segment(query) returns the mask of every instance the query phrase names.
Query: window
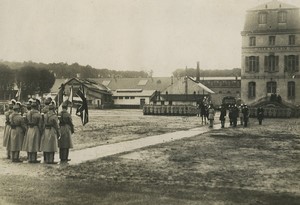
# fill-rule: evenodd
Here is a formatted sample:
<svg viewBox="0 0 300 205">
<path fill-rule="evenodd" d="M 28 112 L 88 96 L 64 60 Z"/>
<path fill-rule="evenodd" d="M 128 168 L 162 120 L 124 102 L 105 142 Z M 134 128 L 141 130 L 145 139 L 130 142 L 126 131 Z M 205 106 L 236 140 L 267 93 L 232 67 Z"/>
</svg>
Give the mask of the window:
<svg viewBox="0 0 300 205">
<path fill-rule="evenodd" d="M 119 99 L 123 99 L 123 97 L 119 97 Z"/>
<path fill-rule="evenodd" d="M 289 35 L 289 45 L 295 45 L 295 35 Z"/>
<path fill-rule="evenodd" d="M 250 57 L 246 57 L 245 68 L 246 66 L 246 72 L 258 72 L 259 70 L 259 57 L 257 56 L 248 56 Z"/>
<path fill-rule="evenodd" d="M 125 99 L 129 99 L 129 97 L 127 96 L 125 96 Z"/>
<path fill-rule="evenodd" d="M 248 98 L 255 98 L 256 94 L 256 83 L 254 82 L 249 82 L 248 85 Z"/>
<path fill-rule="evenodd" d="M 288 56 L 284 56 L 284 63 L 285 71 L 294 72 L 299 71 L 299 56 L 297 55 L 290 55 Z"/>
<path fill-rule="evenodd" d="M 113 96 L 113 99 L 118 99 L 118 97 L 117 96 Z"/>
<path fill-rule="evenodd" d="M 288 98 L 295 98 L 295 82 L 291 81 L 289 82 L 288 83 Z"/>
<path fill-rule="evenodd" d="M 287 13 L 283 11 L 279 12 L 278 13 L 278 23 L 286 23 L 287 21 Z"/>
<path fill-rule="evenodd" d="M 275 45 L 275 36 L 269 36 L 269 45 Z"/>
<path fill-rule="evenodd" d="M 256 46 L 256 37 L 250 37 L 249 40 L 249 46 Z"/>
<path fill-rule="evenodd" d="M 273 81 L 269 82 L 267 82 L 267 93 L 276 93 L 277 87 L 277 83 Z"/>
<path fill-rule="evenodd" d="M 130 99 L 135 99 L 135 97 L 130 97 Z"/>
<path fill-rule="evenodd" d="M 259 15 L 259 19 L 258 20 L 259 24 L 266 24 L 267 22 L 267 13 L 260 13 Z"/>
<path fill-rule="evenodd" d="M 274 72 L 279 71 L 279 56 L 269 55 L 271 56 L 265 56 L 265 71 L 268 72 Z"/>
</svg>

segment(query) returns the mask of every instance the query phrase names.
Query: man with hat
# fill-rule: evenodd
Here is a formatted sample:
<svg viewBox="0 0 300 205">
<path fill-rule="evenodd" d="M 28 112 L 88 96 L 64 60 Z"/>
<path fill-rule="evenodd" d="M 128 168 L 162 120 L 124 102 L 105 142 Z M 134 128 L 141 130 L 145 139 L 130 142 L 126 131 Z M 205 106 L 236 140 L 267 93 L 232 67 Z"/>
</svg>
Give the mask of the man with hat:
<svg viewBox="0 0 300 205">
<path fill-rule="evenodd" d="M 42 117 L 38 110 L 38 106 L 36 102 L 32 102 L 31 106 L 31 110 L 25 115 L 28 128 L 27 131 L 26 137 L 23 144 L 23 150 L 28 152 L 28 162 L 31 163 L 37 163 L 41 162 L 37 160 L 37 152 L 39 151 L 40 145 L 40 141 L 42 130 Z"/>
<path fill-rule="evenodd" d="M 11 129 L 9 117 L 13 112 L 13 104 L 11 101 L 8 106 L 9 110 L 8 110 L 4 113 L 6 121 L 5 120 L 5 125 L 3 139 L 3 146 L 6 147 L 7 147 L 7 154 L 7 159 L 10 159 L 11 155 L 10 157 L 10 150 L 8 146 L 8 142 L 10 134 Z"/>
<path fill-rule="evenodd" d="M 58 118 L 56 114 L 54 112 L 54 105 L 50 103 L 49 107 L 49 111 L 45 114 L 44 119 L 44 129 L 45 127 L 41 140 L 40 149 L 44 154 L 44 162 L 48 164 L 56 164 L 56 162 L 54 162 L 54 156 L 58 149 L 58 138 L 61 136 L 59 127 L 58 122 Z"/>
<path fill-rule="evenodd" d="M 61 136 L 59 140 L 58 141 L 58 145 L 59 149 L 60 157 L 61 162 L 66 162 L 70 160 L 68 158 L 69 154 L 69 149 L 73 147 L 71 135 L 74 133 L 74 124 L 73 126 L 71 115 L 68 113 L 67 108 L 68 106 L 66 102 L 65 101 L 62 105 L 62 110 L 59 114 L 59 118 L 60 122 L 59 124 L 60 126 Z"/>
<path fill-rule="evenodd" d="M 24 136 L 26 132 L 26 125 L 24 119 L 19 112 L 20 110 L 20 105 L 16 104 L 13 107 L 13 112 L 9 117 L 10 124 L 11 128 L 10 136 L 8 142 L 8 147 L 12 154 L 12 162 L 22 162 L 19 158 L 19 154 L 22 148 L 23 140 L 24 140 Z"/>
</svg>

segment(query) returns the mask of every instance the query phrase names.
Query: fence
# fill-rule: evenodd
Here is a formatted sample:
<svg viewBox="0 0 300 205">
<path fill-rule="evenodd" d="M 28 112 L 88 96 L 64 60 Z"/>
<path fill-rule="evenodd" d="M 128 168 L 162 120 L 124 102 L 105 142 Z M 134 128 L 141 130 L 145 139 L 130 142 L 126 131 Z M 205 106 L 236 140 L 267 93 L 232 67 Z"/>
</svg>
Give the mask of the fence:
<svg viewBox="0 0 300 205">
<path fill-rule="evenodd" d="M 188 105 L 145 105 L 143 108 L 143 114 L 146 115 L 156 115 L 175 116 L 193 116 L 197 115 L 197 108 L 196 106 Z"/>
</svg>

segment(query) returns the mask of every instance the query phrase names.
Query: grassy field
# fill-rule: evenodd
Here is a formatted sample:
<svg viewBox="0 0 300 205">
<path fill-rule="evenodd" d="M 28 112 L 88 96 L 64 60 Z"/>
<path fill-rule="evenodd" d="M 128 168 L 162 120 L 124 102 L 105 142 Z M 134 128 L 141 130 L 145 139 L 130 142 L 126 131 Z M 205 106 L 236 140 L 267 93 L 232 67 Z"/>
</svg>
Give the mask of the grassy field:
<svg viewBox="0 0 300 205">
<path fill-rule="evenodd" d="M 300 204 L 300 119 L 266 119 L 260 127 L 255 119 L 251 119 L 249 128 L 238 127 L 212 131 L 195 137 L 154 146 L 127 153 L 100 159 L 75 166 L 47 166 L 42 164 L 35 166 L 9 164 L 4 158 L 0 160 L 1 165 L 20 170 L 0 175 L 0 181 L 2 188 L 0 192 L 0 204 L 164 204 L 286 204 Z M 201 126 L 199 118 L 193 117 L 167 117 L 143 116 L 139 110 L 114 110 L 110 111 L 97 111 L 91 112 L 90 123 L 85 127 L 81 127 L 79 119 L 73 118 L 77 126 L 74 141 L 76 149 L 80 149 L 101 144 L 110 143 L 127 140 L 179 130 L 186 130 L 194 127 Z"/>
</svg>

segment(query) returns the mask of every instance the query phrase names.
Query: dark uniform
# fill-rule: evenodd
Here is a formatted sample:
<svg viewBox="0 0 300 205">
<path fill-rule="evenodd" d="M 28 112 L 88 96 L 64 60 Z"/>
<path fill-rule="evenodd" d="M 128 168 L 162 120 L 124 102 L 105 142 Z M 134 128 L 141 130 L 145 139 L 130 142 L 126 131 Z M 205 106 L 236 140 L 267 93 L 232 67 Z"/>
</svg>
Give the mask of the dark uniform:
<svg viewBox="0 0 300 205">
<path fill-rule="evenodd" d="M 74 125 L 73 125 L 71 116 L 67 111 L 67 105 L 63 104 L 62 106 L 63 110 L 59 113 L 59 118 L 60 124 L 59 122 L 60 127 L 61 135 L 60 139 L 58 141 L 58 145 L 60 154 L 60 158 L 61 162 L 66 162 L 68 161 L 69 151 L 70 148 L 73 148 L 73 145 L 71 136 L 74 132 Z"/>
<path fill-rule="evenodd" d="M 227 113 L 226 109 L 224 105 L 222 105 L 220 111 L 220 117 L 219 118 L 221 122 L 221 128 L 224 128 L 225 124 L 225 118 L 227 114 Z"/>
<path fill-rule="evenodd" d="M 232 117 L 231 115 L 232 119 L 232 123 L 233 127 L 236 127 L 237 125 L 237 120 L 239 115 L 239 111 L 237 106 L 235 104 L 232 108 L 232 114 L 231 112 Z"/>
<path fill-rule="evenodd" d="M 257 118 L 259 122 L 259 125 L 262 125 L 262 121 L 264 117 L 264 109 L 261 107 L 260 106 L 257 110 Z"/>
<path fill-rule="evenodd" d="M 244 127 L 247 127 L 248 126 L 249 114 L 249 110 L 247 106 L 248 105 L 244 105 L 243 109 L 242 110 L 244 117 Z"/>
</svg>

